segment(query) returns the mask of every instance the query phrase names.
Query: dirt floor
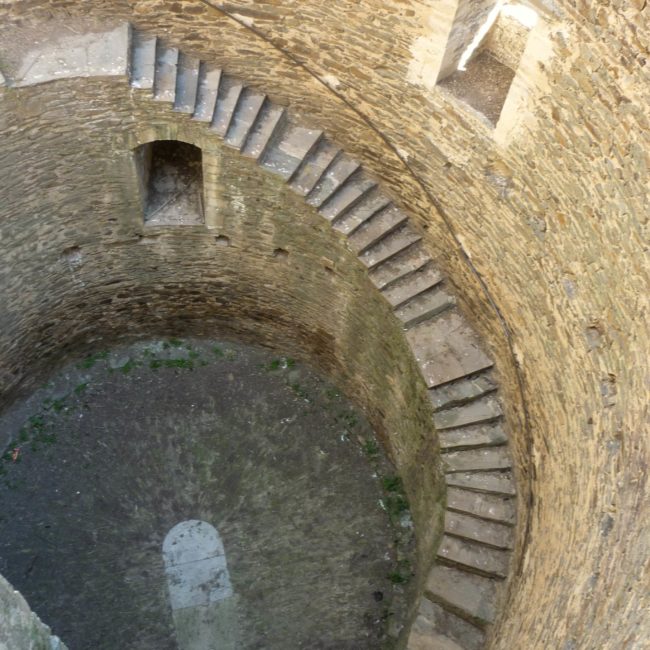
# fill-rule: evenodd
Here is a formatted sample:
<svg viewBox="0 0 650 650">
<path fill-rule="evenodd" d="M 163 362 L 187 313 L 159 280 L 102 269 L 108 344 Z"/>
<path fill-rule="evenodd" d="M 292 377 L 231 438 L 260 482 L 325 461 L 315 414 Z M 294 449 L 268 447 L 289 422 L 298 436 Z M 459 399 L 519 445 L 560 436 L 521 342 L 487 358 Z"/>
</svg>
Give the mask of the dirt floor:
<svg viewBox="0 0 650 650">
<path fill-rule="evenodd" d="M 219 648 L 286 650 L 356 650 L 390 648 L 403 620 L 413 546 L 409 514 L 400 486 L 362 415 L 333 387 L 298 362 L 258 349 L 229 343 L 171 340 L 142 343 L 91 356 L 68 366 L 32 397 L 12 407 L 0 419 L 2 437 L 9 441 L 0 466 L 0 571 L 72 650 L 193 650 Z M 217 616 L 201 609 L 202 642 L 189 638 L 172 611 L 162 552 L 163 540 L 173 527 L 188 520 L 201 520 L 215 529 L 222 540 L 232 591 L 220 591 L 230 598 Z"/>
</svg>

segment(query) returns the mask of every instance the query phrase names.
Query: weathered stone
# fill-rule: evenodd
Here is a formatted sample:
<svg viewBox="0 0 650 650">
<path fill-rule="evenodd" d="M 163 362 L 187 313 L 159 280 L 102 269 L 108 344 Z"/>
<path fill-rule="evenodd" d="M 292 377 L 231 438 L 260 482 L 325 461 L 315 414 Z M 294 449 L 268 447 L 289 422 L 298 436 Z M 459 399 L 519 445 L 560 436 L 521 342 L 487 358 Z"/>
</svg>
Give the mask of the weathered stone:
<svg viewBox="0 0 650 650">
<path fill-rule="evenodd" d="M 383 295 L 394 308 L 400 307 L 410 299 L 437 285 L 442 279 L 441 273 L 431 264 L 427 264 L 393 282 L 386 288 L 382 290 Z"/>
<path fill-rule="evenodd" d="M 455 568 L 441 565 L 435 565 L 430 572 L 426 582 L 426 593 L 429 598 L 443 607 L 450 608 L 464 616 L 485 624 L 493 622 L 496 613 L 495 608 L 497 583 L 489 578 L 468 573 Z"/>
<path fill-rule="evenodd" d="M 409 225 L 404 225 L 379 241 L 369 249 L 362 254 L 359 258 L 364 264 L 371 269 L 381 264 L 422 239 Z"/>
<path fill-rule="evenodd" d="M 379 240 L 391 233 L 405 223 L 408 218 L 401 210 L 394 206 L 389 206 L 383 210 L 379 211 L 359 227 L 349 236 L 348 241 L 351 248 L 359 255 L 364 252 Z"/>
<path fill-rule="evenodd" d="M 479 493 L 485 492 L 490 494 L 514 496 L 516 494 L 514 481 L 511 472 L 505 472 L 501 471 L 495 472 L 486 471 L 450 473 L 446 475 L 446 479 L 447 485 L 475 490 Z"/>
<path fill-rule="evenodd" d="M 511 549 L 513 542 L 513 531 L 511 526 L 495 522 L 489 522 L 469 515 L 447 511 L 445 521 L 445 532 L 451 535 L 479 542 L 502 549 Z"/>
<path fill-rule="evenodd" d="M 445 450 L 452 450 L 458 448 L 467 448 L 471 447 L 504 445 L 507 441 L 507 437 L 500 423 L 486 423 L 467 426 L 460 428 L 440 429 L 439 436 L 441 448 Z"/>
<path fill-rule="evenodd" d="M 476 372 L 491 366 L 492 362 L 480 347 L 477 337 L 457 311 L 451 310 L 443 313 L 438 317 L 411 328 L 407 333 L 407 337 L 429 387 L 433 387 Z"/>
<path fill-rule="evenodd" d="M 196 57 L 191 57 L 180 51 L 177 69 L 175 98 L 174 99 L 174 110 L 185 113 L 193 114 L 195 110 L 197 98 L 199 70 L 199 61 Z"/>
<path fill-rule="evenodd" d="M 240 96 L 227 133 L 224 139 L 227 144 L 241 150 L 251 129 L 255 123 L 266 98 L 263 94 L 248 89 L 244 89 Z"/>
<path fill-rule="evenodd" d="M 441 410 L 436 413 L 434 420 L 437 430 L 453 428 L 495 419 L 502 415 L 502 411 L 500 405 L 497 400 L 490 396 L 487 396 L 462 405 Z"/>
<path fill-rule="evenodd" d="M 505 578 L 507 574 L 510 555 L 507 551 L 488 547 L 482 544 L 445 535 L 438 549 L 438 557 L 442 560 L 448 562 L 457 567 L 464 567 L 471 571 L 476 571 L 479 575 L 493 576 L 501 578 Z"/>
<path fill-rule="evenodd" d="M 514 524 L 516 519 L 516 504 L 513 498 L 477 492 L 448 485 L 447 492 L 447 507 L 452 510 L 464 512 L 483 518 L 506 523 Z M 457 475 L 450 475 L 457 478 Z"/>
<path fill-rule="evenodd" d="M 512 463 L 506 446 L 502 446 L 496 447 L 491 447 L 449 452 L 444 455 L 443 460 L 448 472 L 464 472 L 470 470 L 481 470 L 504 469 L 512 467 Z"/>
<path fill-rule="evenodd" d="M 351 175 L 359 169 L 359 163 L 348 156 L 344 154 L 339 154 L 327 168 L 314 187 L 307 196 L 307 202 L 311 205 L 317 207 L 321 206 L 333 195 L 336 190 L 346 182 Z"/>
<path fill-rule="evenodd" d="M 221 69 L 209 63 L 201 62 L 199 69 L 197 95 L 193 119 L 208 123 L 212 121 L 217 100 L 221 74 Z"/>
<path fill-rule="evenodd" d="M 486 393 L 495 391 L 497 387 L 496 383 L 488 373 L 483 373 L 474 377 L 464 378 L 460 380 L 434 388 L 429 391 L 430 398 L 433 405 L 436 410 L 462 404 L 480 396 Z"/>
<path fill-rule="evenodd" d="M 455 299 L 439 285 L 437 285 L 415 296 L 401 306 L 395 311 L 396 315 L 404 324 L 404 328 L 410 328 L 423 322 L 437 318 L 439 314 L 453 307 L 455 303 Z"/>
</svg>

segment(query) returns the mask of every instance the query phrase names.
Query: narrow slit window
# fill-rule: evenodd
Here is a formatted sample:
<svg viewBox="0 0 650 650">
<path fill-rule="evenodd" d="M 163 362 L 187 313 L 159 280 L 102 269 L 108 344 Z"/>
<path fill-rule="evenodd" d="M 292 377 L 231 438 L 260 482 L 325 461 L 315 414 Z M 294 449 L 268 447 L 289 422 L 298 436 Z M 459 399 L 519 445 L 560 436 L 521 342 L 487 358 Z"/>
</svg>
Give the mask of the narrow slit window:
<svg viewBox="0 0 650 650">
<path fill-rule="evenodd" d="M 455 69 L 448 66 L 438 83 L 442 87 L 486 117 L 492 126 L 496 125 L 524 51 L 531 30 L 537 22 L 539 16 L 535 10 L 524 4 L 509 3 L 499 0 L 493 6 L 478 29 L 473 32 L 473 38 L 455 61 Z"/>
<path fill-rule="evenodd" d="M 145 226 L 156 226 L 204 225 L 202 153 L 200 148 L 187 143 L 173 140 L 160 140 L 142 145 L 136 149 L 135 153 L 140 185 Z"/>
</svg>

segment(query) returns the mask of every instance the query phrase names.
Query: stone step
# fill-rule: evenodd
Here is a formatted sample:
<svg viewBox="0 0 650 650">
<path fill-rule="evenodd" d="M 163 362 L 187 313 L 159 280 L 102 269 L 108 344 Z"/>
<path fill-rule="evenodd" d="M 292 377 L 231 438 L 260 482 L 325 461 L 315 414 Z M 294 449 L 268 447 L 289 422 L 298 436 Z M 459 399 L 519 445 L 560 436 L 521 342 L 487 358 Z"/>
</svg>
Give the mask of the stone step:
<svg viewBox="0 0 650 650">
<path fill-rule="evenodd" d="M 391 205 L 378 212 L 364 223 L 351 234 L 348 240 L 350 248 L 359 255 L 364 253 L 375 244 L 388 235 L 396 230 L 406 222 L 408 218 L 406 214 L 394 205 Z"/>
<path fill-rule="evenodd" d="M 257 160 L 263 157 L 274 138 L 276 133 L 282 126 L 286 117 L 286 112 L 283 107 L 275 106 L 271 103 L 267 101 L 263 105 L 256 122 L 250 132 L 242 150 L 243 154 Z"/>
<path fill-rule="evenodd" d="M 476 375 L 460 379 L 429 390 L 429 397 L 434 408 L 436 410 L 459 406 L 483 395 L 496 391 L 497 385 L 489 370 Z"/>
<path fill-rule="evenodd" d="M 311 192 L 326 170 L 333 162 L 341 150 L 325 138 L 321 138 L 306 157 L 290 183 L 290 187 L 299 194 L 305 196 Z"/>
<path fill-rule="evenodd" d="M 239 150 L 243 148 L 248 135 L 256 121 L 266 98 L 264 94 L 249 88 L 245 88 L 240 95 L 240 97 L 224 140 L 229 145 Z"/>
<path fill-rule="evenodd" d="M 270 145 L 261 160 L 261 165 L 268 170 L 280 176 L 286 181 L 290 181 L 303 162 L 322 137 L 322 131 L 301 127 L 287 122 L 278 132 L 277 136 Z"/>
<path fill-rule="evenodd" d="M 447 511 L 445 518 L 445 524 L 444 529 L 446 533 L 453 536 L 471 540 L 492 547 L 502 549 L 512 549 L 514 536 L 512 527 L 508 525 L 500 523 L 477 518 L 465 514 Z"/>
<path fill-rule="evenodd" d="M 429 388 L 472 374 L 492 366 L 492 362 L 482 350 L 477 336 L 457 310 L 447 310 L 437 317 L 417 325 L 407 331 L 406 336 L 426 382 Z"/>
<path fill-rule="evenodd" d="M 399 308 L 413 298 L 434 287 L 442 281 L 442 274 L 434 267 L 432 263 L 427 263 L 413 272 L 409 273 L 391 284 L 381 291 L 393 308 Z"/>
<path fill-rule="evenodd" d="M 193 119 L 198 121 L 211 123 L 213 118 L 217 99 L 222 72 L 220 68 L 201 61 L 199 68 L 198 79 L 197 95 Z"/>
<path fill-rule="evenodd" d="M 377 183 L 373 180 L 366 177 L 361 171 L 354 174 L 342 185 L 323 203 L 319 209 L 320 214 L 328 220 L 333 222 L 344 215 L 355 206 L 362 201 L 364 197 L 376 187 Z"/>
<path fill-rule="evenodd" d="M 380 266 L 371 270 L 369 274 L 370 279 L 376 287 L 382 290 L 389 288 L 393 284 L 405 279 L 409 275 L 422 268 L 423 266 L 431 263 L 431 258 L 420 243 L 405 250 Z"/>
<path fill-rule="evenodd" d="M 441 450 L 446 451 L 452 451 L 480 447 L 498 446 L 503 445 L 508 441 L 507 437 L 500 423 L 496 422 L 489 422 L 455 428 L 440 429 L 438 433 Z"/>
<path fill-rule="evenodd" d="M 325 171 L 314 187 L 307 196 L 307 203 L 319 209 L 360 167 L 359 163 L 343 153 L 339 153 Z"/>
<path fill-rule="evenodd" d="M 461 512 L 480 518 L 514 525 L 516 519 L 516 503 L 514 498 L 478 492 L 447 485 L 447 508 L 454 511 Z"/>
<path fill-rule="evenodd" d="M 457 487 L 482 493 L 506 496 L 516 496 L 516 489 L 511 471 L 467 471 L 465 472 L 451 473 L 447 474 L 445 479 L 448 487 Z"/>
<path fill-rule="evenodd" d="M 455 428 L 467 425 L 496 419 L 502 415 L 502 410 L 500 405 L 496 398 L 492 395 L 488 395 L 477 398 L 473 401 L 457 406 L 450 407 L 436 411 L 434 418 L 434 422 L 438 430 L 444 429 Z"/>
<path fill-rule="evenodd" d="M 176 89 L 177 66 L 179 57 L 179 52 L 177 48 L 169 47 L 158 40 L 156 44 L 156 58 L 154 78 L 153 93 L 154 98 L 158 101 L 174 102 Z"/>
<path fill-rule="evenodd" d="M 422 598 L 419 605 L 418 613 L 409 638 L 409 648 L 414 648 L 418 650 L 479 650 L 484 647 L 485 637 L 483 631 L 478 627 L 438 604 L 433 602 L 427 598 Z"/>
<path fill-rule="evenodd" d="M 435 565 L 431 570 L 427 578 L 425 586 L 425 596 L 445 609 L 446 609 L 478 625 L 484 625 L 494 622 L 496 612 L 497 588 L 500 582 L 493 579 L 466 572 L 456 568 L 442 565 Z"/>
<path fill-rule="evenodd" d="M 370 269 L 374 268 L 385 262 L 421 240 L 421 236 L 411 228 L 410 224 L 404 224 L 399 228 L 383 238 L 373 246 L 358 257 L 364 265 Z"/>
<path fill-rule="evenodd" d="M 389 199 L 375 188 L 362 197 L 361 201 L 338 218 L 332 224 L 335 230 L 349 236 L 356 231 L 359 227 L 372 217 L 388 207 L 391 203 Z"/>
<path fill-rule="evenodd" d="M 174 104 L 174 111 L 193 114 L 195 110 L 197 97 L 198 85 L 199 66 L 200 62 L 198 58 L 191 57 L 180 51 L 177 68 L 176 85 Z"/>
<path fill-rule="evenodd" d="M 149 35 L 140 31 L 134 30 L 132 34 L 131 67 L 130 65 L 130 85 L 135 88 L 144 89 L 153 89 L 154 83 L 156 60 L 156 46 L 157 40 L 156 36 Z"/>
<path fill-rule="evenodd" d="M 470 572 L 489 577 L 506 578 L 511 553 L 506 550 L 492 548 L 480 543 L 444 534 L 438 550 L 438 558 L 442 563 L 466 570 Z"/>
<path fill-rule="evenodd" d="M 421 624 L 419 619 L 417 619 L 409 636 L 407 650 L 463 650 L 463 648 L 452 640 L 434 631 L 430 631 L 426 630 L 421 632 L 419 628 Z"/>
<path fill-rule="evenodd" d="M 488 447 L 476 449 L 472 449 L 457 451 L 443 452 L 442 459 L 448 473 L 468 471 L 506 469 L 511 468 L 512 464 L 506 445 L 495 447 Z"/>
<path fill-rule="evenodd" d="M 404 304 L 395 311 L 396 316 L 403 322 L 405 328 L 409 329 L 423 322 L 436 317 L 443 312 L 451 308 L 455 305 L 455 298 L 446 292 L 440 284 L 424 292 L 419 294 Z"/>
<path fill-rule="evenodd" d="M 213 117 L 210 128 L 220 136 L 224 137 L 227 132 L 233 117 L 240 96 L 245 86 L 238 80 L 223 74 L 222 73 Z"/>
</svg>

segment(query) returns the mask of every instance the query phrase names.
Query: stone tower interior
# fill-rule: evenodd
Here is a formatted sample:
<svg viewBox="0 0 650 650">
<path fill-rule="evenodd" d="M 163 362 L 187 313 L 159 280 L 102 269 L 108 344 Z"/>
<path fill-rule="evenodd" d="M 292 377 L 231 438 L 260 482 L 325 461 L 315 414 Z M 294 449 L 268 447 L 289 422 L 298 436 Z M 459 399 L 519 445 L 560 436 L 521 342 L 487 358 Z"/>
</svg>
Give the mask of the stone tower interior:
<svg viewBox="0 0 650 650">
<path fill-rule="evenodd" d="M 648 206 L 650 202 L 650 11 L 645 0 L 229 0 L 3 0 L 0 4 L 0 361 L 1 437 L 0 649 L 172 649 L 640 650 L 650 647 L 650 489 Z M 202 436 L 193 402 L 224 415 L 211 442 Z M 165 492 L 192 474 L 197 481 L 172 508 Z M 264 475 L 267 502 L 245 491 Z M 395 538 L 412 533 L 408 561 Z M 221 495 L 211 505 L 202 477 Z M 238 399 L 248 410 L 225 415 Z M 46 426 L 66 416 L 55 436 Z M 336 426 L 325 423 L 336 400 Z M 103 552 L 120 559 L 102 567 Z"/>
</svg>

